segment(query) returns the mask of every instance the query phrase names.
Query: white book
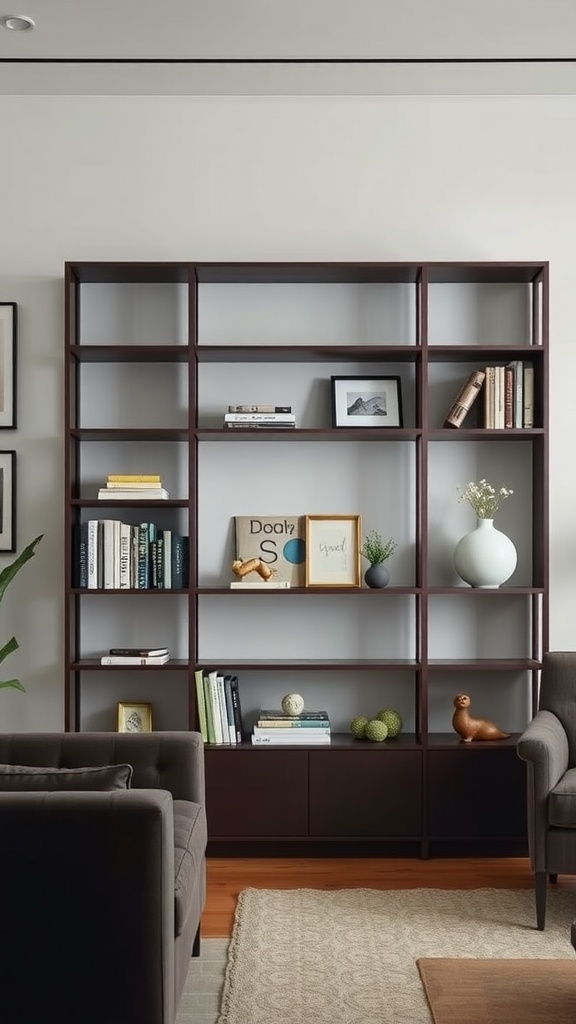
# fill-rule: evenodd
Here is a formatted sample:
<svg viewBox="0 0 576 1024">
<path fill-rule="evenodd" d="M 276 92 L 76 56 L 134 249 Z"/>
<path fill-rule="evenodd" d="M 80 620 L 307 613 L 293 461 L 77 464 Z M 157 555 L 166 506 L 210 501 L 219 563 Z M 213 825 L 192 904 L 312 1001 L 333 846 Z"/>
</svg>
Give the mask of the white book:
<svg viewBox="0 0 576 1024">
<path fill-rule="evenodd" d="M 294 730 L 294 734 L 289 737 L 263 736 L 253 734 L 251 738 L 252 745 L 329 745 L 331 740 L 329 734 L 318 736 L 312 738 L 307 735 L 310 730 Z"/>
<path fill-rule="evenodd" d="M 224 417 L 224 421 L 233 423 L 237 422 L 254 423 L 258 422 L 271 423 L 277 422 L 282 423 L 295 423 L 296 419 L 295 414 L 289 413 L 227 413 Z"/>
<path fill-rule="evenodd" d="M 215 738 L 215 742 L 221 744 L 225 742 L 222 731 L 222 724 L 220 714 L 220 710 L 218 698 L 217 675 L 216 671 L 210 671 L 208 674 L 208 686 L 210 698 L 211 714 Z"/>
<path fill-rule="evenodd" d="M 217 687 L 220 716 L 224 743 L 231 743 L 231 739 L 228 720 L 224 684 L 224 676 L 217 672 Z"/>
<path fill-rule="evenodd" d="M 99 584 L 98 577 L 99 532 L 98 527 L 98 520 L 88 520 L 88 527 L 87 555 L 88 567 L 88 583 L 87 585 L 89 589 L 98 589 Z"/>
<path fill-rule="evenodd" d="M 290 581 L 274 581 L 272 580 L 268 582 L 248 582 L 234 581 L 230 583 L 230 589 L 243 590 L 260 590 L 283 589 L 290 589 L 291 585 Z"/>
<path fill-rule="evenodd" d="M 531 361 L 524 364 L 523 383 L 524 387 L 523 404 L 523 426 L 526 428 L 534 428 L 534 365 Z"/>
<path fill-rule="evenodd" d="M 119 589 L 131 589 L 131 535 L 132 527 L 128 524 L 120 523 L 120 570 Z"/>
<path fill-rule="evenodd" d="M 172 586 L 172 530 L 163 530 L 164 548 L 164 570 L 163 587 L 170 590 Z"/>
<path fill-rule="evenodd" d="M 100 662 L 103 665 L 161 665 L 167 663 L 170 659 L 170 654 L 160 656 L 146 657 L 111 655 L 102 655 Z"/>
<path fill-rule="evenodd" d="M 286 728 L 278 727 L 268 728 L 264 726 L 254 726 L 253 732 L 255 736 L 259 736 L 263 737 L 270 736 L 276 738 L 289 737 L 291 738 L 295 730 L 291 726 Z M 330 726 L 307 726 L 298 730 L 300 732 L 313 739 L 319 736 L 329 736 L 331 732 Z"/>
<path fill-rule="evenodd" d="M 131 501 L 135 500 L 146 501 L 165 499 L 169 498 L 169 494 L 167 490 L 163 488 L 150 489 L 142 492 L 132 489 L 118 489 L 110 490 L 101 487 L 98 491 L 98 500 L 106 500 Z"/>
</svg>

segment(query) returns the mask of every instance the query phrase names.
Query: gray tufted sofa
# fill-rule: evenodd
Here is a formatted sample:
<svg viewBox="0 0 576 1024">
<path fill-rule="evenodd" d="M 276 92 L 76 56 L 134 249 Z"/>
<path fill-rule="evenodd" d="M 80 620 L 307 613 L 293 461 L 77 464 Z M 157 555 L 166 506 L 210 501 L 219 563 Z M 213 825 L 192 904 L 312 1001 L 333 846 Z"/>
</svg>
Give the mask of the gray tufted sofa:
<svg viewBox="0 0 576 1024">
<path fill-rule="evenodd" d="M 102 782 L 93 783 L 91 773 L 65 772 L 46 774 L 45 788 L 28 789 L 26 772 L 15 781 L 21 791 L 0 791 L 0 1020 L 2 1024 L 173 1024 L 191 956 L 199 952 L 200 920 L 205 901 L 205 850 L 207 841 L 204 784 L 203 738 L 197 733 L 159 732 L 149 734 L 0 734 L 0 766 L 37 766 L 58 769 L 94 768 L 98 766 L 131 765 L 131 788 L 114 788 L 123 785 L 127 769 L 105 775 Z M 68 791 L 67 775 L 80 790 Z M 0 790 L 13 785 L 0 777 Z M 0 770 L 11 777 L 13 770 L 7 767 Z M 42 778 L 30 784 L 43 787 Z M 86 787 L 105 786 L 101 792 Z"/>
</svg>

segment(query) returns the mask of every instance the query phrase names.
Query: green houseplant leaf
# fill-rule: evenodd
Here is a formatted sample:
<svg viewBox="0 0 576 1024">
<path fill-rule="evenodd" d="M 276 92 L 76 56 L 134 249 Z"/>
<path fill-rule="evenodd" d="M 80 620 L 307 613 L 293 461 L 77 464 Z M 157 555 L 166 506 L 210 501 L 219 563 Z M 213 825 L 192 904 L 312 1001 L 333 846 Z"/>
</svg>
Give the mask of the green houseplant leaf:
<svg viewBox="0 0 576 1024">
<path fill-rule="evenodd" d="M 37 545 L 44 535 L 39 535 L 20 553 L 15 560 L 3 569 L 0 573 L 0 601 L 1 601 L 7 588 L 19 571 L 33 556 Z M 0 664 L 4 661 L 6 657 L 18 649 L 19 645 L 15 637 L 13 637 L 0 648 Z M 19 690 L 25 692 L 24 686 L 16 679 L 9 680 L 0 682 L 0 688 L 14 688 Z"/>
</svg>

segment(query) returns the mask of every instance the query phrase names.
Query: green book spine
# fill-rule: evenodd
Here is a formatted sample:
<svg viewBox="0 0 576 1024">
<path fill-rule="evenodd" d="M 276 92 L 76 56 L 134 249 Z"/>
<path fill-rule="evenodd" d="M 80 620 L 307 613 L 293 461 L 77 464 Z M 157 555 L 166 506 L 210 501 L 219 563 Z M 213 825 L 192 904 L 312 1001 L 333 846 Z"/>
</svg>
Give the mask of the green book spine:
<svg viewBox="0 0 576 1024">
<path fill-rule="evenodd" d="M 195 671 L 196 694 L 197 702 L 197 716 L 201 734 L 205 743 L 208 742 L 208 733 L 206 709 L 205 701 L 203 673 L 201 669 Z"/>
<path fill-rule="evenodd" d="M 208 673 L 202 673 L 203 677 L 203 686 L 205 702 L 208 742 L 211 743 L 215 743 L 216 741 L 212 712 L 212 707 L 209 689 L 209 680 Z"/>
</svg>

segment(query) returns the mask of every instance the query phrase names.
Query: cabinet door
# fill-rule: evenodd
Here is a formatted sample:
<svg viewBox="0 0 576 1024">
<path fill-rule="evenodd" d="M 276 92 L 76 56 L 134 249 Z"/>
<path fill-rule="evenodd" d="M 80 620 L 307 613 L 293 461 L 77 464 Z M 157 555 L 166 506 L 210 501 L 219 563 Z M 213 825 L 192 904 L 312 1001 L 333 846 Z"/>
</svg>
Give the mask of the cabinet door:
<svg viewBox="0 0 576 1024">
<path fill-rule="evenodd" d="M 398 751 L 350 748 L 345 750 L 310 751 L 310 832 L 311 836 L 352 837 L 420 836 L 422 830 L 421 755 L 419 751 Z"/>
<path fill-rule="evenodd" d="M 525 766 L 518 757 L 514 747 L 495 748 L 494 744 L 490 743 L 485 746 L 467 747 L 457 751 L 433 750 L 429 751 L 429 828 L 431 837 L 479 837 L 484 838 L 521 837 L 526 835 L 526 785 Z"/>
<path fill-rule="evenodd" d="M 209 839 L 230 838 L 302 837 L 308 833 L 308 753 L 300 750 L 214 749 L 206 748 L 206 796 Z"/>
</svg>

